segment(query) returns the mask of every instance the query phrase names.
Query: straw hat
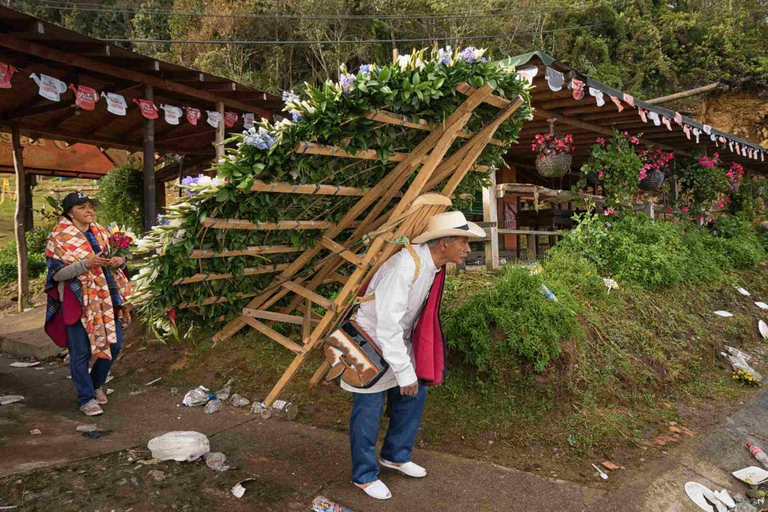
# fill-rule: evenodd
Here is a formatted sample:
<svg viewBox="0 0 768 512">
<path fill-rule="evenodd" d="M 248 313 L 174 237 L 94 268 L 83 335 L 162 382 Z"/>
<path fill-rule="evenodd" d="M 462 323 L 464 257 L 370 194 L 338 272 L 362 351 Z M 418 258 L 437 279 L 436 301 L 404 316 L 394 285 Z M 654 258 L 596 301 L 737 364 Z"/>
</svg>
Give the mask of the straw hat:
<svg viewBox="0 0 768 512">
<path fill-rule="evenodd" d="M 482 238 L 486 236 L 485 231 L 476 224 L 467 221 L 463 213 L 459 211 L 452 211 L 436 215 L 430 218 L 428 223 L 427 230 L 419 236 L 413 239 L 412 243 L 417 244 L 444 237 L 459 237 Z"/>
</svg>

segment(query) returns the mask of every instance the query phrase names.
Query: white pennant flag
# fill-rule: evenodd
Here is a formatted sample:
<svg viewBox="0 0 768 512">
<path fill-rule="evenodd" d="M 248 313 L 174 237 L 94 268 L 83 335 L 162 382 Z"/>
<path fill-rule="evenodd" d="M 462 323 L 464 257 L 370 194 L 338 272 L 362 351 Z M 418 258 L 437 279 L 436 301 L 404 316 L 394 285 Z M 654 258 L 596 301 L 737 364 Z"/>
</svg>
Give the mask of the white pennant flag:
<svg viewBox="0 0 768 512">
<path fill-rule="evenodd" d="M 596 102 L 597 106 L 601 107 L 605 105 L 604 95 L 603 91 L 590 87 L 589 88 L 589 94 L 594 97 L 596 98 Z"/>
<path fill-rule="evenodd" d="M 170 105 L 161 105 L 160 108 L 164 110 L 165 114 L 164 118 L 167 123 L 173 125 L 179 125 L 179 120 L 183 113 L 182 109 L 178 107 Z"/>
<path fill-rule="evenodd" d="M 255 114 L 251 113 L 244 113 L 243 116 L 244 123 L 244 127 L 245 129 L 249 129 L 253 127 L 255 122 Z"/>
<path fill-rule="evenodd" d="M 222 120 L 222 114 L 217 111 L 207 111 L 207 123 L 214 128 L 218 128 L 219 124 Z"/>
</svg>

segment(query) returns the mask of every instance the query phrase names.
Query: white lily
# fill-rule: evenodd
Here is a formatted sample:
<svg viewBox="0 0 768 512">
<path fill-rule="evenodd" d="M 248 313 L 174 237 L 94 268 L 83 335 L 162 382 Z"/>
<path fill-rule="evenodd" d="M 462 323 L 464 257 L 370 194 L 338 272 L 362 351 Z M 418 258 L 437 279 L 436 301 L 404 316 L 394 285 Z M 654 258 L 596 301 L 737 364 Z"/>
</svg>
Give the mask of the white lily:
<svg viewBox="0 0 768 512">
<path fill-rule="evenodd" d="M 398 56 L 397 63 L 401 70 L 401 71 L 405 71 L 408 67 L 410 63 L 411 57 L 410 53 L 409 55 L 404 55 Z"/>
</svg>

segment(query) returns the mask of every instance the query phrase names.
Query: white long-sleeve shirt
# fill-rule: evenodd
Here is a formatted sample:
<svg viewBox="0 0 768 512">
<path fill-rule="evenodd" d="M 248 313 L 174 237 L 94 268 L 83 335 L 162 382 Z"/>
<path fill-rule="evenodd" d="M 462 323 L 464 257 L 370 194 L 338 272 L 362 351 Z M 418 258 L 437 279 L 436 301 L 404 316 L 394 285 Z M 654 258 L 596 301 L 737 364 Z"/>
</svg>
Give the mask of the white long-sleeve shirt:
<svg viewBox="0 0 768 512">
<path fill-rule="evenodd" d="M 380 347 L 384 358 L 389 364 L 389 368 L 376 384 L 367 389 L 353 388 L 342 381 L 341 387 L 347 391 L 359 393 L 375 393 L 399 386 L 409 386 L 417 381 L 412 351 L 411 334 L 426 299 L 435 277 L 439 270 L 435 265 L 427 244 L 416 244 L 412 246 L 420 260 L 420 271 L 415 283 L 416 262 L 405 248 L 394 255 L 380 267 L 371 280 L 365 296 L 375 295 L 375 300 L 361 303 L 356 316 L 357 323 Z"/>
</svg>

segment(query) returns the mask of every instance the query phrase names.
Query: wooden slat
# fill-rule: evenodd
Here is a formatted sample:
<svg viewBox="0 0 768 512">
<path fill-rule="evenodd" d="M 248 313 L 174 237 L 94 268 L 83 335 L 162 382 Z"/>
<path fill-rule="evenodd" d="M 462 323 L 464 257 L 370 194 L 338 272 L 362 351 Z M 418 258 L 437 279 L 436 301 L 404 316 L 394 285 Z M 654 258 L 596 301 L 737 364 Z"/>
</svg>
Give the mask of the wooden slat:
<svg viewBox="0 0 768 512">
<path fill-rule="evenodd" d="M 250 230 L 259 230 L 263 231 L 274 230 L 298 230 L 321 229 L 329 229 L 333 224 L 328 221 L 296 221 L 292 220 L 288 221 L 268 222 L 255 223 L 249 221 L 237 219 L 229 219 L 207 218 L 202 223 L 203 227 L 209 227 L 219 229 Z"/>
<path fill-rule="evenodd" d="M 193 302 L 183 302 L 177 307 L 180 309 L 186 309 L 192 307 L 200 307 L 213 304 L 225 303 L 229 300 L 225 297 L 211 297 L 198 304 Z M 248 298 L 252 297 L 256 295 L 255 293 L 245 293 L 241 292 L 241 293 L 236 294 L 236 298 Z"/>
<path fill-rule="evenodd" d="M 358 150 L 353 154 L 344 150 L 337 146 L 331 146 L 318 144 L 310 142 L 300 142 L 294 148 L 294 152 L 301 154 L 307 154 L 324 155 L 337 157 L 350 158 L 365 160 L 380 160 L 378 153 L 374 150 Z M 389 155 L 385 161 L 392 162 L 399 162 L 405 160 L 409 154 L 405 153 L 395 153 Z"/>
<path fill-rule="evenodd" d="M 420 118 L 418 122 L 410 121 L 407 117 L 386 111 L 382 110 L 368 111 L 364 116 L 368 119 L 387 124 L 407 127 L 424 131 L 431 131 L 432 128 L 426 120 Z M 464 139 L 469 139 L 475 134 L 465 130 L 459 133 L 458 137 Z M 489 144 L 498 146 L 502 146 L 504 143 L 497 139 L 490 139 Z"/>
<path fill-rule="evenodd" d="M 305 322 L 305 318 L 300 316 L 290 315 L 271 311 L 267 311 L 258 309 L 244 308 L 241 314 L 254 318 L 299 325 L 303 325 Z M 309 321 L 309 325 L 316 325 L 320 321 L 310 318 Z"/>
<path fill-rule="evenodd" d="M 241 318 L 249 325 L 263 334 L 297 354 L 301 355 L 305 353 L 305 348 L 262 323 L 248 316 L 242 316 Z"/>
<path fill-rule="evenodd" d="M 558 231 L 533 230 L 507 229 L 498 229 L 498 234 L 521 235 L 535 235 L 564 236 L 566 232 Z"/>
<path fill-rule="evenodd" d="M 282 284 L 283 287 L 323 307 L 324 308 L 334 312 L 337 310 L 337 305 L 333 302 L 322 296 L 302 286 L 290 281 L 289 281 Z"/>
<path fill-rule="evenodd" d="M 346 249 L 341 245 L 326 237 L 322 237 L 317 241 L 323 246 L 348 261 L 357 266 L 363 265 L 363 261 L 361 257 Z"/>
<path fill-rule="evenodd" d="M 235 277 L 233 274 L 199 273 L 187 278 L 180 278 L 173 282 L 174 285 L 188 284 L 205 281 L 212 281 L 232 278 Z M 280 272 L 286 268 L 287 268 L 288 264 L 277 264 L 275 265 L 268 265 L 260 267 L 247 268 L 243 269 L 243 276 L 248 276 Z"/>
<path fill-rule="evenodd" d="M 315 195 L 350 196 L 363 196 L 371 190 L 368 188 L 349 187 L 320 184 L 293 184 L 285 182 L 278 182 L 268 183 L 258 180 L 256 180 L 250 190 L 256 192 L 281 193 Z"/>
<path fill-rule="evenodd" d="M 225 257 L 251 256 L 265 254 L 275 254 L 301 252 L 303 249 L 288 245 L 276 245 L 274 246 L 253 246 L 240 250 L 224 250 L 220 251 L 208 250 L 193 250 L 189 258 L 194 259 Z"/>
</svg>

